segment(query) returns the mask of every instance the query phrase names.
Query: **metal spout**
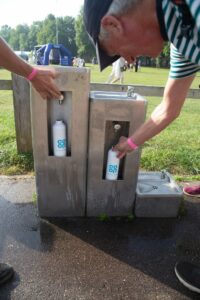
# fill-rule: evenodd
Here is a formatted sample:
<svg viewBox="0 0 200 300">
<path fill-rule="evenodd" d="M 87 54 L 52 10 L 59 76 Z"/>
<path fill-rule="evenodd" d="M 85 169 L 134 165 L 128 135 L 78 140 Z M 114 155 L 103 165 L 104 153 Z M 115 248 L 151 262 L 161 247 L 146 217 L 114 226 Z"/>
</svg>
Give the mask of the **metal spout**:
<svg viewBox="0 0 200 300">
<path fill-rule="evenodd" d="M 115 132 L 116 132 L 121 129 L 121 125 L 119 124 L 115 124 L 114 127 Z"/>
<path fill-rule="evenodd" d="M 128 98 L 136 98 L 135 92 L 135 88 L 132 86 L 128 86 L 127 95 Z"/>
<path fill-rule="evenodd" d="M 59 100 L 59 104 L 62 105 L 64 98 L 64 97 L 65 96 L 61 95 Z"/>
</svg>

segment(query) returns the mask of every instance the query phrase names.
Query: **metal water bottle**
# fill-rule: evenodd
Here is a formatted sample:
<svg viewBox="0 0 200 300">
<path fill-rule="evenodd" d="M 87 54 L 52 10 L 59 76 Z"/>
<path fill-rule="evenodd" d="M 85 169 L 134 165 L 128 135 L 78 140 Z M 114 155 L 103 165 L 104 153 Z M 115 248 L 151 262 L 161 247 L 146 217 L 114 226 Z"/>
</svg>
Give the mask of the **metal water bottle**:
<svg viewBox="0 0 200 300">
<path fill-rule="evenodd" d="M 109 180 L 116 180 L 118 179 L 119 167 L 120 160 L 121 159 L 117 158 L 117 152 L 110 149 L 108 152 L 107 166 L 106 171 L 106 179 Z"/>
<path fill-rule="evenodd" d="M 53 125 L 53 150 L 54 156 L 61 157 L 67 156 L 66 155 L 67 150 L 66 147 L 66 126 L 63 122 L 62 120 L 57 120 Z"/>
</svg>

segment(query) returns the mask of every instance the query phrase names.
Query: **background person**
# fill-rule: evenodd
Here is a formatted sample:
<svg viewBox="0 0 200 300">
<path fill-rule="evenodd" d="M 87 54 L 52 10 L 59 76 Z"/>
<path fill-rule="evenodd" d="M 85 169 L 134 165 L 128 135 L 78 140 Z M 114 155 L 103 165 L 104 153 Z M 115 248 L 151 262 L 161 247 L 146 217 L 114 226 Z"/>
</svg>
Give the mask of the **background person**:
<svg viewBox="0 0 200 300">
<path fill-rule="evenodd" d="M 119 59 L 115 61 L 112 65 L 112 70 L 111 74 L 110 74 L 107 82 L 105 83 L 110 83 L 112 84 L 118 82 L 116 81 L 120 81 L 120 84 L 123 84 L 124 79 L 124 75 L 125 59 L 122 57 L 119 58 Z"/>
<path fill-rule="evenodd" d="M 164 47 L 164 42 L 168 40 L 171 42 L 171 67 L 169 77 L 166 84 L 162 101 L 156 108 L 149 119 L 129 137 L 121 137 L 114 149 L 119 152 L 118 156 L 121 158 L 138 147 L 142 145 L 151 138 L 158 134 L 179 116 L 187 94 L 196 73 L 200 68 L 200 1 L 198 0 L 131 0 L 106 0 L 102 1 L 96 0 L 85 0 L 84 5 L 84 20 L 86 28 L 96 48 L 101 71 L 116 60 L 122 55 L 128 63 L 132 63 L 137 56 L 146 56 L 157 57 Z M 175 265 L 175 271 L 177 276 L 182 283 L 190 289 L 200 293 L 200 269 L 186 262 L 181 262 Z"/>
<path fill-rule="evenodd" d="M 138 72 L 139 64 L 139 59 L 137 57 L 135 60 L 135 65 L 134 63 L 135 67 L 135 72 Z"/>
<path fill-rule="evenodd" d="M 33 86 L 40 94 L 43 99 L 52 98 L 60 99 L 62 96 L 59 90 L 55 84 L 54 80 L 57 74 L 53 70 L 37 69 L 34 68 L 14 53 L 4 40 L 0 37 L 0 66 L 10 71 L 22 76 L 31 81 Z M 12 267 L 4 263 L 0 263 L 0 286 L 10 280 L 14 276 L 14 271 Z"/>
</svg>

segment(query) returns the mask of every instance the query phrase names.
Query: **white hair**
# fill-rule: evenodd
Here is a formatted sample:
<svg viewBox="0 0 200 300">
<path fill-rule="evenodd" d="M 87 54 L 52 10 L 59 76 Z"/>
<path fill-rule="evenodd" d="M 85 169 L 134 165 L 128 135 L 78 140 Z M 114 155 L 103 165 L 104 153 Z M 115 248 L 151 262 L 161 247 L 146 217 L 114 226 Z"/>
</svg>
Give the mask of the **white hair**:
<svg viewBox="0 0 200 300">
<path fill-rule="evenodd" d="M 109 8 L 108 13 L 107 11 L 106 15 L 111 15 L 118 16 L 123 15 L 127 13 L 131 10 L 135 9 L 142 1 L 143 0 L 113 0 L 113 1 L 110 7 Z"/>
</svg>

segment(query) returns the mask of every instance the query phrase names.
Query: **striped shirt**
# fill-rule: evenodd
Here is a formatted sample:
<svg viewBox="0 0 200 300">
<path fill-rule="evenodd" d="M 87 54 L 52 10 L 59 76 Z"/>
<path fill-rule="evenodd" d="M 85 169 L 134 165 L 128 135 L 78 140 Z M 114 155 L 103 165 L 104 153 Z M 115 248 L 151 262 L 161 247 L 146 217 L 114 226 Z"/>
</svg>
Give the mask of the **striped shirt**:
<svg viewBox="0 0 200 300">
<path fill-rule="evenodd" d="M 190 76 L 200 70 L 200 0 L 185 0 L 188 6 L 192 16 L 195 24 L 192 28 L 191 32 L 190 37 L 185 37 L 181 35 L 181 27 L 182 21 L 178 6 L 171 1 L 167 0 L 162 0 L 162 6 L 164 17 L 164 22 L 166 34 L 168 39 L 171 43 L 171 59 L 170 63 L 171 67 L 169 76 L 172 78 L 181 78 L 185 77 Z"/>
</svg>

